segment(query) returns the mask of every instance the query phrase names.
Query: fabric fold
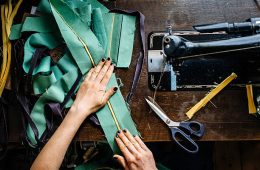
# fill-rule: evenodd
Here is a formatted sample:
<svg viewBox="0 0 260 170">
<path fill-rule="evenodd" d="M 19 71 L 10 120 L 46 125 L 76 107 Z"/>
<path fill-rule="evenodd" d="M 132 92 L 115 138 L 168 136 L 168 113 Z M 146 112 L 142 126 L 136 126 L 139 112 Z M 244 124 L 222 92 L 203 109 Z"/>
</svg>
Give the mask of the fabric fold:
<svg viewBox="0 0 260 170">
<path fill-rule="evenodd" d="M 31 120 L 37 127 L 38 133 L 35 135 L 35 130 L 28 124 L 27 133 L 27 137 L 32 147 L 36 147 L 38 143 L 46 133 L 46 120 L 49 116 L 46 117 L 46 111 L 44 108 L 47 103 L 57 106 L 61 104 L 68 108 L 72 105 L 73 99 L 69 97 L 68 102 L 63 103 L 66 95 L 70 91 L 71 95 L 75 92 L 70 90 L 75 82 L 78 83 L 75 89 L 76 92 L 81 82 L 76 81 L 79 74 L 84 75 L 102 59 L 106 54 L 112 58 L 113 63 L 119 67 L 121 66 L 128 67 L 130 63 L 131 59 L 135 27 L 135 17 L 121 14 L 109 13 L 108 9 L 95 0 L 63 0 L 42 0 L 37 9 L 44 16 L 28 18 L 22 25 L 13 26 L 13 32 L 11 37 L 18 38 L 26 31 L 33 32 L 25 42 L 23 69 L 27 74 L 31 68 L 31 63 L 36 60 L 33 55 L 39 47 L 43 52 L 46 48 L 50 51 L 66 43 L 66 49 L 62 56 L 58 56 L 56 61 L 50 53 L 39 57 L 34 65 L 32 73 L 34 94 L 40 96 L 33 108 L 30 115 Z M 110 146 L 115 153 L 119 153 L 119 149 L 115 143 L 114 138 L 119 128 L 122 129 L 127 128 L 133 135 L 137 135 L 138 133 L 124 99 L 119 89 L 110 99 L 108 103 L 96 113 L 107 140 Z M 108 87 L 118 87 L 115 74 L 113 74 L 109 82 Z M 48 28 L 48 22 L 45 17 L 51 17 L 50 22 L 54 25 Z M 35 26 L 34 28 L 30 27 L 30 23 Z M 130 46 L 124 48 L 122 45 Z"/>
</svg>

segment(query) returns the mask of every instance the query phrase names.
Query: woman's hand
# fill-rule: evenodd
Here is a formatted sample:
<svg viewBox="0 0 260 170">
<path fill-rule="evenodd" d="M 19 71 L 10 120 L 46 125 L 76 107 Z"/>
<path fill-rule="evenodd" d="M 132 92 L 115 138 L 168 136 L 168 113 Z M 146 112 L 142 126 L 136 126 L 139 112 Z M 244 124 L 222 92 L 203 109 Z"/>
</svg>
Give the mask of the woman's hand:
<svg viewBox="0 0 260 170">
<path fill-rule="evenodd" d="M 99 109 L 106 104 L 110 97 L 116 92 L 117 88 L 118 87 L 110 88 L 110 89 L 106 91 L 106 87 L 112 74 L 114 69 L 114 65 L 111 62 L 110 58 L 106 59 L 108 60 L 102 59 L 100 62 L 96 67 L 91 69 L 86 76 L 77 93 L 76 99 L 75 100 L 72 106 L 72 109 L 74 109 L 75 113 L 82 115 L 85 118 L 90 114 L 97 111 Z"/>
<path fill-rule="evenodd" d="M 113 72 L 114 67 L 111 63 L 109 58 L 105 61 L 104 59 L 94 68 L 89 71 L 80 87 L 75 100 L 71 108 L 61 124 L 47 143 L 41 151 L 35 160 L 31 168 L 36 170 L 43 169 L 59 169 L 68 147 L 81 124 L 88 115 L 96 111 L 101 107 L 104 106 L 109 99 L 115 92 L 118 88 L 112 88 L 105 92 L 106 86 Z"/>
<path fill-rule="evenodd" d="M 119 131 L 115 139 L 123 155 L 124 156 L 114 155 L 114 159 L 115 159 L 121 164 L 124 169 L 129 170 L 153 170 L 157 169 L 155 163 L 152 152 L 151 152 L 143 142 L 138 136 L 133 137 L 127 130 L 122 130 L 124 131 Z"/>
</svg>

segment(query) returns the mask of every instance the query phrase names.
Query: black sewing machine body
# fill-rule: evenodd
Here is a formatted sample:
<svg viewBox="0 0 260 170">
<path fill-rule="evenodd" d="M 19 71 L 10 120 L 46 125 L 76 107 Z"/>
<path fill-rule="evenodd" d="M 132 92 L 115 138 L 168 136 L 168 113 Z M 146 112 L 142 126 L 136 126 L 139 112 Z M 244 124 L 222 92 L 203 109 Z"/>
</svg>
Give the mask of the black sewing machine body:
<svg viewBox="0 0 260 170">
<path fill-rule="evenodd" d="M 248 82 L 256 86 L 260 86 L 260 48 L 255 48 L 222 53 L 199 56 L 200 54 L 196 50 L 187 55 L 189 56 L 198 55 L 195 57 L 189 57 L 182 59 L 167 59 L 163 50 L 164 45 L 164 37 L 169 33 L 157 32 L 151 32 L 148 37 L 148 75 L 149 87 L 154 90 L 158 84 L 162 69 L 164 71 L 158 90 L 174 91 L 177 90 L 187 90 L 206 89 L 214 87 L 233 72 L 239 75 L 237 79 L 233 81 L 230 87 L 235 88 L 244 87 Z M 213 33 L 200 33 L 196 31 L 175 31 L 171 34 L 192 42 L 202 42 L 238 38 L 242 36 L 238 34 L 228 34 L 223 32 Z M 214 53 L 214 50 L 205 48 L 202 53 Z M 163 68 L 165 60 L 167 65 Z"/>
</svg>

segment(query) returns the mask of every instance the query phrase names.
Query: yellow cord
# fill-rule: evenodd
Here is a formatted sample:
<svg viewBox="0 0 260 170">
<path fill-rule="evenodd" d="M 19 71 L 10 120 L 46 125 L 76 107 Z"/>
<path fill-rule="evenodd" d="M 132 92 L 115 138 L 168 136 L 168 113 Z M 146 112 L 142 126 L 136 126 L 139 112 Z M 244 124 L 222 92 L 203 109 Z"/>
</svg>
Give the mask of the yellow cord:
<svg viewBox="0 0 260 170">
<path fill-rule="evenodd" d="M 12 9 L 12 4 L 11 0 L 9 0 L 8 3 L 1 6 L 1 11 L 2 29 L 2 40 L 3 46 L 2 61 L 0 79 L 1 77 L 0 86 L 0 96 L 1 96 L 5 86 L 9 73 L 11 62 L 11 43 L 8 37 L 9 37 L 11 28 L 13 21 L 14 18 L 23 0 L 19 0 L 14 9 Z"/>
<path fill-rule="evenodd" d="M 253 97 L 253 95 L 252 84 L 247 84 L 249 85 L 246 85 L 247 96 L 248 102 L 248 108 L 249 114 L 251 114 L 255 116 L 256 116 L 256 112 L 257 112 Z"/>
</svg>

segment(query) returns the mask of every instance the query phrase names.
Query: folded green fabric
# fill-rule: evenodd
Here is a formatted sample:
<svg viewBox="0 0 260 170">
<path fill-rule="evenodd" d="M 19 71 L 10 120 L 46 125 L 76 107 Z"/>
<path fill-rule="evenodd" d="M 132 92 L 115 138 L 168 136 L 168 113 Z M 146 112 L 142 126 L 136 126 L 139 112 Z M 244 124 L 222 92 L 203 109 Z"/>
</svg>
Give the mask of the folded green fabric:
<svg viewBox="0 0 260 170">
<path fill-rule="evenodd" d="M 11 28 L 11 32 L 9 39 L 12 40 L 18 39 L 20 38 L 22 33 L 25 32 L 41 32 L 46 33 L 59 31 L 56 23 L 53 17 L 41 16 L 37 17 L 26 17 L 26 18 L 24 22 L 25 23 L 13 25 Z M 47 23 L 49 24 L 46 24 Z"/>
<path fill-rule="evenodd" d="M 102 5 L 94 0 L 89 1 L 54 1 L 60 11 L 61 16 L 65 17 L 67 21 L 66 22 L 74 29 L 76 33 L 83 37 L 83 41 L 86 42 L 93 41 L 93 45 L 89 45 L 89 52 L 97 50 L 99 55 L 103 57 L 111 57 L 114 64 L 119 68 L 128 68 L 131 62 L 133 46 L 135 27 L 136 17 L 132 16 L 113 13 L 108 13 L 108 10 Z M 11 29 L 10 40 L 15 40 L 20 38 L 23 32 L 53 33 L 59 31 L 57 23 L 59 24 L 61 22 L 56 22 L 54 17 L 52 14 L 49 3 L 44 0 L 42 0 L 37 9 L 41 11 L 44 15 L 36 17 L 27 17 L 24 22 L 25 23 L 13 25 Z M 82 73 L 86 71 L 86 69 L 84 70 L 85 65 L 84 64 L 80 66 Z M 78 28 L 77 25 L 82 25 Z M 65 8 L 62 10 L 59 8 Z M 62 31 L 66 33 L 66 30 Z M 69 34 L 68 37 L 72 37 Z"/>
<path fill-rule="evenodd" d="M 104 52 L 105 50 L 106 52 L 108 40 L 107 35 L 105 28 L 104 19 L 103 21 L 102 13 L 100 9 L 101 8 L 97 8 L 93 10 L 93 31 L 103 48 Z"/>
<path fill-rule="evenodd" d="M 46 121 L 44 113 L 44 107 L 46 103 L 50 102 L 54 103 L 54 102 L 58 103 L 62 103 L 66 94 L 70 90 L 78 75 L 78 71 L 76 70 L 71 70 L 71 71 L 67 73 L 58 81 L 48 88 L 46 92 L 42 94 L 38 100 L 35 104 L 31 112 L 30 116 L 37 127 L 39 133 L 39 137 L 41 137 L 43 133 L 46 129 Z M 28 125 L 27 131 L 27 135 L 29 140 L 32 147 L 36 147 L 34 146 L 38 145 L 31 127 L 29 126 Z"/>
<path fill-rule="evenodd" d="M 50 56 L 42 57 L 33 71 L 33 86 L 34 94 L 41 95 L 33 108 L 30 116 L 37 127 L 39 133 L 38 140 L 46 130 L 46 120 L 44 106 L 48 103 L 62 103 L 65 97 L 78 77 L 78 70 L 84 75 L 106 55 L 111 57 L 114 64 L 118 66 L 128 67 L 131 60 L 135 26 L 135 17 L 120 14 L 108 13 L 108 10 L 96 0 L 86 0 L 82 1 L 76 0 L 42 0 L 38 7 L 43 16 L 28 18 L 23 24 L 13 26 L 10 38 L 17 39 L 24 31 L 35 32 L 26 41 L 24 48 L 24 58 L 23 67 L 24 71 L 28 73 L 31 61 L 36 48 L 45 47 L 51 50 L 61 45 L 65 42 L 68 50 L 57 62 L 53 62 Z M 119 153 L 118 148 L 114 140 L 115 135 L 118 129 L 115 123 L 116 120 L 121 128 L 127 128 L 133 135 L 137 135 L 138 133 L 127 106 L 121 93 L 118 90 L 115 95 L 111 97 L 110 101 L 112 108 L 105 106 L 96 113 L 109 144 L 114 152 Z M 27 132 L 28 139 L 32 147 L 37 146 L 37 141 L 31 127 L 28 125 Z M 108 87 L 118 86 L 114 73 L 110 80 Z M 48 23 L 46 17 L 50 18 L 51 27 L 47 29 Z M 70 107 L 73 102 L 71 98 L 65 107 Z M 116 119 L 113 118 L 112 111 L 115 115 Z"/>
<path fill-rule="evenodd" d="M 71 42 L 71 38 L 67 35 L 75 36 L 78 38 L 74 40 L 79 40 L 79 46 L 81 42 L 81 48 L 84 47 L 82 51 L 83 56 L 88 56 L 89 58 L 85 59 L 86 64 L 95 64 L 99 62 L 103 55 L 98 48 L 93 48 L 95 43 L 98 43 L 97 45 L 100 45 L 98 41 L 96 37 L 93 37 L 93 32 L 89 29 L 83 28 L 79 29 L 75 24 L 75 31 L 72 27 L 68 27 L 69 23 L 73 24 L 78 21 L 74 21 L 78 18 L 73 14 L 69 12 L 72 12 L 68 9 L 67 9 L 65 4 L 52 4 L 51 0 L 51 6 L 53 13 L 60 28 L 62 34 L 73 56 L 75 53 L 73 52 L 78 52 L 78 49 L 70 48 Z M 126 128 L 133 134 L 137 134 L 137 131 L 133 122 L 131 118 L 130 113 L 128 109 L 120 92 L 118 92 L 113 96 L 111 97 L 110 101 L 112 106 L 118 122 L 121 128 Z M 106 104 L 97 114 L 100 122 L 109 144 L 114 152 L 119 152 L 118 148 L 114 140 L 115 135 L 118 130 L 113 118 L 110 108 Z M 109 83 L 108 87 L 117 86 L 116 79 L 113 75 Z M 73 15 L 74 20 L 68 19 L 66 17 L 72 16 Z M 66 31 L 66 35 L 62 33 L 65 27 L 67 27 Z M 75 58 L 74 55 L 74 59 L 79 61 L 79 57 Z M 62 11 L 64 15 L 61 16 Z"/>
</svg>

